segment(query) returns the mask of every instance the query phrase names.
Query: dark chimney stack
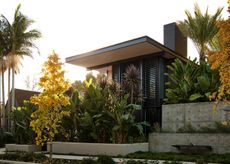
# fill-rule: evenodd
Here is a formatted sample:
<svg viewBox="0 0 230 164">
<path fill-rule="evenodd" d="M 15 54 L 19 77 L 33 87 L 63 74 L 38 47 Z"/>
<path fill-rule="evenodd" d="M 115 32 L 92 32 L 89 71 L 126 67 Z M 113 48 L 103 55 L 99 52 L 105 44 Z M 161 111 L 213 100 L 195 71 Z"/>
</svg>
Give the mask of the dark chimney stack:
<svg viewBox="0 0 230 164">
<path fill-rule="evenodd" d="M 180 55 L 187 58 L 187 37 L 185 37 L 178 27 L 176 23 L 174 23 L 176 22 L 164 25 L 164 45 L 169 48 L 171 49 Z"/>
</svg>

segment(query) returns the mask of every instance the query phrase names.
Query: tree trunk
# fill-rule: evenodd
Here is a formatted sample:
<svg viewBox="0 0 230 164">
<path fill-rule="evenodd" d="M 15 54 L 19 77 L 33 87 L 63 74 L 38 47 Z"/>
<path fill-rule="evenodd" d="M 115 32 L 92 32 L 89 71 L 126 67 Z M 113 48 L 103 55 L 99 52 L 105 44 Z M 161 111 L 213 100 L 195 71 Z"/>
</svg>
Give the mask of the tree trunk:
<svg viewBox="0 0 230 164">
<path fill-rule="evenodd" d="M 206 63 L 205 49 L 204 46 L 205 45 L 201 46 L 201 48 L 199 54 L 199 59 L 200 65 L 202 65 Z"/>
<path fill-rule="evenodd" d="M 12 97 L 11 106 L 10 110 L 11 108 L 10 113 L 12 111 L 12 107 L 14 107 L 15 103 L 15 70 L 13 66 L 12 71 Z"/>
<path fill-rule="evenodd" d="M 1 111 L 2 106 L 0 106 L 0 132 L 1 134 L 2 126 L 1 120 L 2 116 L 2 109 Z M 0 104 L 2 102 L 1 91 L 1 75 L 0 78 Z"/>
<path fill-rule="evenodd" d="M 134 88 L 132 84 L 131 86 L 131 104 L 133 104 L 134 91 Z"/>
<path fill-rule="evenodd" d="M 15 102 L 15 70 L 13 66 L 12 71 L 12 92 L 11 90 L 12 94 L 11 92 L 12 95 L 11 104 L 9 113 L 13 112 L 12 111 L 13 106 L 14 108 Z M 14 127 L 10 126 L 12 130 Z"/>
<path fill-rule="evenodd" d="M 10 87 L 11 85 L 10 86 L 11 82 L 10 79 L 12 78 L 10 77 L 11 75 L 10 71 L 12 70 L 9 68 L 8 69 L 8 103 L 6 107 L 7 107 L 7 112 L 8 114 L 11 110 L 11 100 Z M 10 128 L 9 129 L 10 124 L 10 121 L 8 118 L 7 125 L 8 131 Z"/>
<path fill-rule="evenodd" d="M 6 130 L 5 123 L 6 118 L 5 113 L 5 93 L 4 86 L 5 88 L 4 83 L 4 67 L 2 62 L 2 112 L 3 110 L 2 117 L 2 124 L 3 130 Z"/>
</svg>

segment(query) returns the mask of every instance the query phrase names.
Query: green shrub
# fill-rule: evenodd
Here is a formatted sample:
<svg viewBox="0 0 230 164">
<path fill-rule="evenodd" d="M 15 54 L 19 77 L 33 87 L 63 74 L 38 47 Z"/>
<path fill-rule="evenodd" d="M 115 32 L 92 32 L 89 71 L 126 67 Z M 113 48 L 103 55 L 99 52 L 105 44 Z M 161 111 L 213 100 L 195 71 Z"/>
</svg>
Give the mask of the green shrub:
<svg viewBox="0 0 230 164">
<path fill-rule="evenodd" d="M 210 154 L 196 155 L 188 154 L 170 153 L 161 153 L 143 152 L 135 152 L 137 153 L 132 153 L 125 156 L 126 158 L 141 159 L 161 160 L 172 161 L 181 161 L 196 162 L 211 163 L 222 163 L 229 164 L 230 162 L 230 155 L 228 154 Z"/>
<path fill-rule="evenodd" d="M 163 162 L 163 164 L 183 164 L 181 162 L 175 161 L 167 161 Z"/>
<path fill-rule="evenodd" d="M 0 133 L 0 147 L 4 147 L 5 145 L 6 144 L 11 143 L 15 143 L 15 138 L 12 133 L 8 132 L 3 132 L 5 133 Z"/>
<path fill-rule="evenodd" d="M 145 164 L 145 163 L 141 161 L 130 160 L 125 163 L 129 164 Z"/>
<path fill-rule="evenodd" d="M 111 157 L 109 156 L 99 156 L 97 160 L 97 164 L 115 164 L 115 163 Z"/>
<path fill-rule="evenodd" d="M 137 104 L 131 104 L 130 101 L 136 102 L 137 100 L 134 93 L 134 86 L 131 90 L 134 96 L 131 98 L 129 93 L 124 93 L 119 84 L 113 81 L 109 81 L 106 77 L 100 75 L 96 78 L 87 78 L 80 86 L 79 92 L 76 88 L 68 92 L 70 98 L 70 105 L 65 109 L 70 111 L 70 118 L 64 118 L 62 124 L 64 128 L 63 132 L 59 135 L 59 139 L 63 140 L 63 133 L 67 134 L 69 140 L 76 141 L 86 142 L 117 143 L 125 143 L 129 142 L 142 141 L 145 139 L 144 132 L 144 127 L 149 125 L 145 122 L 138 122 L 135 118 L 135 113 L 141 110 L 141 106 Z M 79 85 L 79 81 L 77 84 Z"/>
<path fill-rule="evenodd" d="M 169 82 L 166 83 L 167 87 L 166 92 L 166 102 L 169 103 L 183 103 L 192 102 L 209 101 L 211 94 L 218 91 L 220 85 L 219 74 L 218 70 L 212 70 L 210 64 L 209 66 L 206 62 L 199 66 L 196 62 L 196 59 L 192 61 L 188 61 L 185 63 L 178 59 L 176 59 L 171 65 L 167 66 L 169 70 L 169 74 L 165 74 L 169 77 Z"/>
<path fill-rule="evenodd" d="M 90 158 L 85 158 L 87 159 L 83 159 L 81 162 L 81 164 L 96 164 L 98 163 L 94 160 Z"/>
<path fill-rule="evenodd" d="M 40 153 L 36 153 L 30 152 L 32 153 L 24 152 L 17 152 L 11 153 L 13 152 L 8 152 L 5 154 L 0 155 L 0 159 L 7 160 L 19 161 L 32 162 L 42 162 L 46 160 L 47 158 L 44 154 Z"/>
<path fill-rule="evenodd" d="M 24 101 L 24 106 L 13 109 L 13 110 L 10 116 L 11 119 L 14 123 L 13 135 L 15 136 L 16 142 L 16 143 L 23 144 L 31 144 L 35 142 L 35 134 L 31 127 L 30 128 L 31 115 L 37 108 L 38 107 L 28 101 Z"/>
</svg>

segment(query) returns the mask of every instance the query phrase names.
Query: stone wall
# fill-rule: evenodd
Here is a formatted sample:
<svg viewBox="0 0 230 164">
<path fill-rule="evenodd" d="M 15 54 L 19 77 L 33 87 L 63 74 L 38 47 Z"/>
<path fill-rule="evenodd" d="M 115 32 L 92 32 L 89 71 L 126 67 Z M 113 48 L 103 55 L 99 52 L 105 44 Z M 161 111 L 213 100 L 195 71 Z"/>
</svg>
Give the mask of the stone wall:
<svg viewBox="0 0 230 164">
<path fill-rule="evenodd" d="M 162 107 L 162 130 L 165 131 L 170 131 L 174 132 L 176 131 L 180 128 L 184 127 L 189 124 L 198 129 L 201 127 L 212 127 L 216 124 L 214 123 L 217 122 L 223 121 L 227 119 L 230 119 L 230 112 L 227 112 L 222 109 L 226 106 L 224 103 L 219 103 L 216 108 L 214 102 L 200 102 L 198 103 L 174 104 L 164 105 Z"/>
<path fill-rule="evenodd" d="M 230 142 L 229 137 L 230 139 L 230 134 L 223 134 L 211 133 L 213 134 L 205 133 L 156 133 L 153 133 L 149 134 L 149 148 L 151 152 L 178 152 L 177 148 L 176 148 L 171 145 L 187 145 L 191 144 L 196 145 L 202 145 L 211 146 L 213 150 L 212 149 L 212 153 L 222 154 L 226 153 L 230 153 Z"/>
</svg>

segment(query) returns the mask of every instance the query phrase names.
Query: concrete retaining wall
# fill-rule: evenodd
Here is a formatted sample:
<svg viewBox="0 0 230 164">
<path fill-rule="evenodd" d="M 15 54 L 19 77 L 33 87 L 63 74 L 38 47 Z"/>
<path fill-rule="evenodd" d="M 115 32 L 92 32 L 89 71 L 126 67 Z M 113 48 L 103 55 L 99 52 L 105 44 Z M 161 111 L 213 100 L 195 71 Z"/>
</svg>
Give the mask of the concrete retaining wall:
<svg viewBox="0 0 230 164">
<path fill-rule="evenodd" d="M 230 134 L 222 134 L 214 133 L 212 134 L 206 133 L 159 133 L 151 133 L 149 136 L 149 148 L 151 152 L 178 152 L 177 148 L 176 148 L 171 145 L 187 145 L 191 144 L 196 145 L 205 145 L 210 146 L 213 148 L 212 153 L 222 154 L 226 153 L 230 153 L 230 142 L 229 137 L 230 139 Z"/>
<path fill-rule="evenodd" d="M 204 126 L 208 127 L 212 127 L 216 124 L 214 123 L 217 122 L 223 121 L 227 119 L 230 119 L 230 112 L 227 112 L 222 109 L 225 107 L 225 104 L 220 102 L 215 110 L 215 104 L 212 102 L 200 102 L 198 103 L 174 104 L 164 105 L 162 107 L 162 130 L 173 132 L 177 131 L 179 128 L 184 127 L 189 124 L 196 128 L 204 127 Z"/>
<path fill-rule="evenodd" d="M 88 143 L 70 142 L 53 142 L 53 153 L 62 154 L 67 154 L 94 155 L 111 155 L 115 156 L 120 155 L 124 155 L 138 151 L 149 151 L 149 145 L 148 143 L 144 143 L 124 144 L 115 144 L 95 143 Z M 50 147 L 49 143 L 48 145 L 47 143 L 47 151 L 49 151 Z"/>
<path fill-rule="evenodd" d="M 17 151 L 32 152 L 36 152 L 41 151 L 42 147 L 41 149 L 41 146 L 37 145 L 30 145 L 16 144 L 6 144 L 6 151 Z"/>
</svg>

